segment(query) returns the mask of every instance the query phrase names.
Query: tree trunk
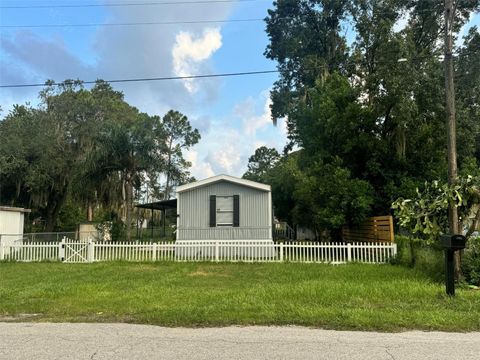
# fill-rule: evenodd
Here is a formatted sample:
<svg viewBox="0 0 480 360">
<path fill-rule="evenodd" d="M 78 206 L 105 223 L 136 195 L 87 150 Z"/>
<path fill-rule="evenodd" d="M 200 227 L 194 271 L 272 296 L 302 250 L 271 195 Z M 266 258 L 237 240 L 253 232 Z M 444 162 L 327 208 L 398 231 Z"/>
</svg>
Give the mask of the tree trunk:
<svg viewBox="0 0 480 360">
<path fill-rule="evenodd" d="M 122 173 L 121 179 L 122 185 L 121 184 L 122 198 L 122 202 L 121 209 L 120 213 L 121 221 L 125 223 L 126 221 L 126 214 L 127 202 L 126 187 L 127 187 L 125 174 Z"/>
<path fill-rule="evenodd" d="M 171 161 L 172 151 L 173 139 L 171 138 L 170 140 L 168 156 L 166 180 L 165 192 L 164 196 L 164 200 L 168 200 L 170 197 L 170 190 L 171 170 Z"/>
<path fill-rule="evenodd" d="M 51 192 L 48 197 L 46 211 L 46 221 L 45 232 L 53 232 L 57 221 L 58 215 L 65 201 L 67 193 L 68 185 L 65 181 L 65 183 L 60 190 L 61 191 L 55 192 Z"/>
<path fill-rule="evenodd" d="M 455 97 L 454 88 L 454 72 L 452 54 L 452 49 L 453 45 L 452 36 L 454 15 L 453 0 L 445 0 L 445 56 L 444 60 L 445 74 L 446 113 L 447 121 L 447 136 L 448 140 L 447 144 L 448 158 L 448 181 L 449 185 L 454 185 L 457 180 L 457 164 L 456 141 Z M 449 230 L 451 234 L 459 234 L 462 229 L 459 229 L 458 218 L 458 211 L 453 201 L 450 201 L 448 210 Z M 456 250 L 454 259 L 455 265 L 455 277 L 457 280 L 461 276 L 460 257 L 460 252 Z"/>
<path fill-rule="evenodd" d="M 132 220 L 133 208 L 133 178 L 132 174 L 128 173 L 127 172 L 126 179 L 126 197 L 125 195 L 126 201 L 126 231 L 127 241 L 131 241 Z"/>
<path fill-rule="evenodd" d="M 89 201 L 88 200 L 87 207 L 87 220 L 88 222 L 92 222 L 93 220 L 93 207 L 91 202 Z"/>
</svg>

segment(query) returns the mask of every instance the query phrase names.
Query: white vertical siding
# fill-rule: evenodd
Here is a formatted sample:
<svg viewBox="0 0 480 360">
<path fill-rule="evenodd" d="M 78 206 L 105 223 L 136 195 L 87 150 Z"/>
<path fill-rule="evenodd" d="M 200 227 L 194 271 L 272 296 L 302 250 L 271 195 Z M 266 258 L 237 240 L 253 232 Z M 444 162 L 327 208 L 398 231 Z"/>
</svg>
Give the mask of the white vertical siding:
<svg viewBox="0 0 480 360">
<path fill-rule="evenodd" d="M 11 243 L 13 241 L 21 239 L 23 235 L 24 225 L 24 212 L 12 211 L 0 210 L 0 230 L 1 240 L 3 244 Z"/>
<path fill-rule="evenodd" d="M 224 181 L 219 182 L 195 188 L 178 194 L 178 209 L 179 213 L 178 224 L 178 240 L 268 240 L 272 238 L 271 233 L 271 211 L 269 201 L 269 196 L 270 192 L 256 189 L 249 187 Z M 210 195 L 223 196 L 228 196 L 239 195 L 240 209 L 240 227 L 219 227 L 213 228 L 209 227 L 209 199 Z"/>
</svg>

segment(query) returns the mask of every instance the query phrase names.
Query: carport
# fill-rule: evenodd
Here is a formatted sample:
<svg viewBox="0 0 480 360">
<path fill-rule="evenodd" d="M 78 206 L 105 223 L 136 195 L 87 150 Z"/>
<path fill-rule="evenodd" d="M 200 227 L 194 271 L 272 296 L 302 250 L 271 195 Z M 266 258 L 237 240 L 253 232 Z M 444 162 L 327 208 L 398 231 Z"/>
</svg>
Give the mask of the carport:
<svg viewBox="0 0 480 360">
<path fill-rule="evenodd" d="M 170 215 L 173 211 L 176 217 L 177 199 L 169 199 L 171 200 L 166 200 L 147 203 L 141 204 L 134 206 L 139 209 L 143 209 L 150 212 L 151 216 L 150 227 L 151 236 L 153 239 L 154 235 L 155 225 L 154 227 L 155 213 L 160 211 L 159 220 L 161 216 L 161 221 L 163 229 L 163 237 L 166 237 L 166 223 L 167 213 L 170 209 Z M 144 224 L 139 224 L 139 211 L 137 211 L 137 240 L 141 235 L 140 227 Z"/>
</svg>

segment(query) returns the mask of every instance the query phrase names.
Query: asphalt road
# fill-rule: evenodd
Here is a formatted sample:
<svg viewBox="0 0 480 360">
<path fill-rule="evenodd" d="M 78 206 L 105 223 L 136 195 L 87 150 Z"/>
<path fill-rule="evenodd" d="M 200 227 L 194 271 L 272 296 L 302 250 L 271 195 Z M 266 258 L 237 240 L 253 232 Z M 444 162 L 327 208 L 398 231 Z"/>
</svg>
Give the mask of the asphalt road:
<svg viewBox="0 0 480 360">
<path fill-rule="evenodd" d="M 478 360 L 480 352 L 480 333 L 405 332 L 392 334 L 388 333 L 335 331 L 295 327 L 241 327 L 189 329 L 183 328 L 166 328 L 153 326 L 122 324 L 65 324 L 43 323 L 0 323 L 0 359 L 33 359 L 37 360 L 70 359 L 210 359 L 300 359 L 304 360 L 313 359 L 409 359 L 473 359 Z"/>
</svg>

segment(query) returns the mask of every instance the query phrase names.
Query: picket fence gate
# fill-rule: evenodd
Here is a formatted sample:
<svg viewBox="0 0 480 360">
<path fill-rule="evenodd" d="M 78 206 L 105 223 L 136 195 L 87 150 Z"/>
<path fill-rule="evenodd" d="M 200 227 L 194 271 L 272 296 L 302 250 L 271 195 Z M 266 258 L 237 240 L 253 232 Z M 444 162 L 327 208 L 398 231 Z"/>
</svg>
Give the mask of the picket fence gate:
<svg viewBox="0 0 480 360">
<path fill-rule="evenodd" d="M 143 262 L 166 261 L 204 261 L 227 262 L 292 262 L 340 264 L 350 262 L 373 263 L 386 263 L 396 256 L 397 248 L 396 243 L 318 243 L 296 242 L 274 243 L 270 241 L 255 241 L 247 240 L 225 241 L 184 241 L 173 243 L 164 242 L 156 243 L 123 242 L 121 243 L 88 241 L 84 242 L 64 238 L 58 243 L 32 243 L 0 244 L 0 261 L 36 262 L 41 261 L 60 261 L 68 263 L 87 263 L 107 261 L 128 261 Z"/>
</svg>

